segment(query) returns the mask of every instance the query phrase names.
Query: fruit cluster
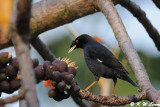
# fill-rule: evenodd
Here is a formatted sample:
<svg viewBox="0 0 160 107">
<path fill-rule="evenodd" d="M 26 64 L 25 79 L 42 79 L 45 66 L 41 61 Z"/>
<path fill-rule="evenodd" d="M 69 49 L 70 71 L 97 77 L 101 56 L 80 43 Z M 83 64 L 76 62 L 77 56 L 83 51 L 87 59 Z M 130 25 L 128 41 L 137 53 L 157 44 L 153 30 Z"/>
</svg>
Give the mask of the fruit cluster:
<svg viewBox="0 0 160 107">
<path fill-rule="evenodd" d="M 18 62 L 16 57 L 14 58 L 12 58 L 12 55 L 10 53 L 6 52 L 1 52 L 0 55 L 0 92 L 2 92 L 10 94 L 19 89 L 21 85 L 20 77 L 19 79 L 18 77 L 18 73 L 19 69 Z M 34 59 L 32 60 L 33 64 L 34 67 L 38 65 L 39 61 L 38 63 L 38 59 Z"/>
<path fill-rule="evenodd" d="M 15 58 L 12 59 L 12 55 L 7 52 L 3 52 L 1 53 L 0 54 L 0 92 L 4 92 L 9 94 L 12 93 L 17 90 L 20 86 L 20 80 L 18 79 L 16 79 L 18 71 L 17 59 Z"/>
<path fill-rule="evenodd" d="M 71 63 L 67 64 L 69 61 L 70 63 L 69 59 L 66 58 L 62 60 L 54 60 L 53 62 L 47 61 L 45 61 L 43 65 L 39 65 L 39 63 L 38 59 L 32 59 L 34 71 L 37 82 L 38 83 L 43 80 L 44 80 L 44 84 L 46 87 L 49 86 L 51 88 L 48 93 L 48 96 L 52 98 L 57 101 L 60 101 L 67 98 L 71 95 L 76 95 L 79 91 L 80 89 L 76 81 L 74 81 L 74 78 L 77 72 L 75 65 L 75 63 Z M 20 77 L 18 71 L 19 71 L 19 67 L 18 63 L 17 58 L 12 58 L 12 55 L 7 52 L 3 52 L 1 53 L 0 54 L 0 92 L 11 93 L 12 93 L 20 88 L 21 84 L 20 81 Z"/>
<path fill-rule="evenodd" d="M 47 86 L 48 84 L 51 88 L 48 93 L 48 96 L 52 98 L 57 101 L 60 101 L 67 98 L 71 95 L 76 95 L 79 91 L 80 89 L 76 81 L 74 81 L 74 78 L 76 74 L 77 70 L 76 71 L 75 67 L 70 67 L 70 66 L 68 67 L 67 63 L 65 61 L 55 60 L 51 63 L 50 61 L 45 61 L 43 66 L 45 73 L 45 78 L 43 79 L 48 80 L 43 83 Z M 49 85 L 50 84 L 52 85 Z"/>
</svg>

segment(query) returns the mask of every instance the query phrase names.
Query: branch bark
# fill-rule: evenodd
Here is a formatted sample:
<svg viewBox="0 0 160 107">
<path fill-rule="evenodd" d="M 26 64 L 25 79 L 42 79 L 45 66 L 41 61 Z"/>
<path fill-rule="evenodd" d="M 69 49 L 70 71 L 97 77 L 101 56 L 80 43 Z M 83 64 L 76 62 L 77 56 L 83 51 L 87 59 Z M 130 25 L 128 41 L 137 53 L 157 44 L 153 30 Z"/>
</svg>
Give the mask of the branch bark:
<svg viewBox="0 0 160 107">
<path fill-rule="evenodd" d="M 25 97 L 25 98 L 27 102 L 28 107 L 39 107 L 37 95 L 36 90 L 36 82 L 34 76 L 35 78 L 33 71 L 32 62 L 30 58 L 29 47 L 29 45 L 28 45 L 22 41 L 22 40 L 18 34 L 14 33 L 13 32 L 12 39 L 16 53 L 16 54 L 18 61 L 20 69 L 20 73 L 22 78 L 21 77 L 22 81 L 22 89 L 24 93 Z"/>
<path fill-rule="evenodd" d="M 128 10 L 134 15 L 132 16 L 135 16 L 144 27 L 148 33 L 150 37 L 154 42 L 158 50 L 160 51 L 160 35 L 155 27 L 154 27 L 146 16 L 146 14 L 138 5 L 133 2 L 129 0 L 124 0 L 120 2 L 119 3 L 119 4 L 126 8 Z"/>
<path fill-rule="evenodd" d="M 30 56 L 29 42 L 30 36 L 30 29 L 29 25 L 31 9 L 31 4 L 32 0 L 19 0 L 17 6 L 18 9 L 16 19 L 16 31 L 12 31 L 12 41 L 14 45 L 15 50 L 19 65 L 21 77 L 22 77 L 22 91 L 23 89 L 25 99 L 27 103 L 28 107 L 39 107 L 39 105 L 36 90 L 36 84 L 35 77 L 34 75 L 32 62 Z M 17 34 L 16 32 L 17 30 Z"/>
<path fill-rule="evenodd" d="M 19 99 L 23 99 L 24 97 L 22 93 L 21 94 L 15 95 L 14 96 L 3 99 L 0 99 L 0 105 L 5 105 L 6 104 L 15 102 L 19 100 Z"/>
<path fill-rule="evenodd" d="M 142 100 L 146 100 L 147 96 L 146 92 L 145 91 L 140 93 L 136 95 L 132 95 L 123 97 L 118 96 L 120 97 L 114 96 L 100 96 L 94 95 L 88 91 L 80 90 L 79 94 L 80 98 L 85 99 L 89 101 L 93 101 L 99 103 L 103 105 L 112 106 L 118 106 L 122 105 L 129 104 L 132 102 L 137 102 Z"/>
<path fill-rule="evenodd" d="M 96 6 L 96 2 L 93 0 L 88 1 L 84 0 L 47 0 L 43 0 L 39 2 L 34 4 L 32 7 L 32 13 L 30 22 L 31 36 L 32 38 L 36 37 L 41 33 L 54 28 L 71 22 L 74 20 L 87 15 L 92 14 L 96 12 L 97 12 L 98 8 Z M 2 49 L 12 45 L 13 44 L 4 44 L 0 43 L 0 49 Z M 15 17 L 16 11 L 12 19 L 12 28 L 15 24 Z M 117 3 L 117 0 L 116 1 Z"/>
<path fill-rule="evenodd" d="M 157 104 L 160 103 L 159 97 L 157 93 L 158 93 L 157 91 L 151 84 L 145 69 L 135 49 L 134 48 L 130 39 L 122 22 L 111 0 L 97 0 L 98 4 L 99 7 L 104 14 L 112 28 L 115 36 L 118 42 L 120 47 L 126 56 L 126 57 L 128 60 L 129 64 L 130 64 L 133 71 L 139 87 L 139 89 L 141 92 L 147 90 L 147 96 L 148 100 L 153 101 Z"/>
</svg>

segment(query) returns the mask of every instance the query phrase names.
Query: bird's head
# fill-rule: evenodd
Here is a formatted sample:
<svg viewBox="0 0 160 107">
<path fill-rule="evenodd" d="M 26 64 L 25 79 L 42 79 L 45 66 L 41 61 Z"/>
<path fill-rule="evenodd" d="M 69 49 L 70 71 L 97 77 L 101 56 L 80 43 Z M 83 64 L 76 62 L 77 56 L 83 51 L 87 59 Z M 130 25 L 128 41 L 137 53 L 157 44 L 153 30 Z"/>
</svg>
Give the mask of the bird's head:
<svg viewBox="0 0 160 107">
<path fill-rule="evenodd" d="M 72 43 L 70 47 L 70 50 L 67 52 L 69 53 L 73 51 L 74 49 L 79 48 L 84 48 L 86 44 L 89 44 L 87 43 L 91 42 L 95 40 L 90 36 L 86 34 L 81 34 L 83 35 L 78 36 Z"/>
</svg>

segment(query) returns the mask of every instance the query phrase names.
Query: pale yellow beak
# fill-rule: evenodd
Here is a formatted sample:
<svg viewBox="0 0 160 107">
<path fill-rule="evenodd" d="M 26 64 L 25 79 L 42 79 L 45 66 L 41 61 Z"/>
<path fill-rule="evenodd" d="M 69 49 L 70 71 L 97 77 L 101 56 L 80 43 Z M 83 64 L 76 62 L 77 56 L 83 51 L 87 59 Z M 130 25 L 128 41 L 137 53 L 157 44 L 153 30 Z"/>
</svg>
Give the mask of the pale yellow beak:
<svg viewBox="0 0 160 107">
<path fill-rule="evenodd" d="M 75 45 L 71 48 L 70 49 L 68 52 L 69 53 L 73 51 L 76 47 L 76 45 Z"/>
</svg>

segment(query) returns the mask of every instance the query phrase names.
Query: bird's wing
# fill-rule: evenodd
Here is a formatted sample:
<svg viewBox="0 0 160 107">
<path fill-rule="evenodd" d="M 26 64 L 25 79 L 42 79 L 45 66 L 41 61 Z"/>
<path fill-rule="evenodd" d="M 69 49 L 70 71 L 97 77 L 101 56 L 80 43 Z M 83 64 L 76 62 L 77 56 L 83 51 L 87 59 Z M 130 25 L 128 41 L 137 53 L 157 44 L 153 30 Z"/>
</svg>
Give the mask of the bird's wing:
<svg viewBox="0 0 160 107">
<path fill-rule="evenodd" d="M 128 75 L 128 73 L 119 60 L 106 48 L 102 45 L 100 44 L 96 44 L 98 45 L 93 45 L 87 49 L 89 51 L 91 58 L 92 58 L 103 64 L 108 67 L 113 69 L 114 71 L 118 73 L 122 73 L 122 72 L 126 74 L 127 73 Z"/>
</svg>

